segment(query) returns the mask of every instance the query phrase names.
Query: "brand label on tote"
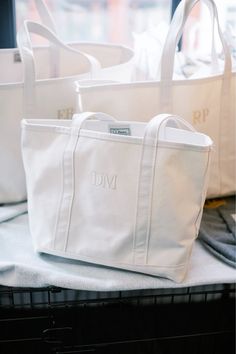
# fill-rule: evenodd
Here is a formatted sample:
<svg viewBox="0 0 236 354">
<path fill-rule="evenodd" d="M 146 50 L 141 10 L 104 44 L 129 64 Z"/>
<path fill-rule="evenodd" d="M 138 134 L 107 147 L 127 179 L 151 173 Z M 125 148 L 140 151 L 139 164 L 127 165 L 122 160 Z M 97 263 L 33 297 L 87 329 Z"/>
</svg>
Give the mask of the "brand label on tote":
<svg viewBox="0 0 236 354">
<path fill-rule="evenodd" d="M 60 119 L 71 119 L 74 113 L 74 109 L 71 107 L 67 108 L 61 109 L 57 111 L 57 118 Z"/>
<path fill-rule="evenodd" d="M 210 113 L 208 108 L 204 108 L 200 110 L 194 110 L 192 113 L 192 121 L 193 125 L 198 125 L 206 122 L 207 118 L 209 114 Z"/>
<path fill-rule="evenodd" d="M 100 187 L 113 190 L 116 190 L 117 186 L 117 175 L 114 175 L 102 174 L 95 171 L 92 171 L 91 174 L 91 179 L 92 185 L 97 186 L 95 187 Z"/>
<path fill-rule="evenodd" d="M 111 125 L 113 126 L 109 126 L 109 130 L 111 134 L 125 135 L 129 136 L 131 135 L 131 131 L 129 126 L 128 125 L 126 126 L 115 126 Z"/>
<path fill-rule="evenodd" d="M 21 59 L 20 52 L 18 51 L 13 54 L 13 59 L 14 63 L 21 62 L 22 60 Z"/>
</svg>

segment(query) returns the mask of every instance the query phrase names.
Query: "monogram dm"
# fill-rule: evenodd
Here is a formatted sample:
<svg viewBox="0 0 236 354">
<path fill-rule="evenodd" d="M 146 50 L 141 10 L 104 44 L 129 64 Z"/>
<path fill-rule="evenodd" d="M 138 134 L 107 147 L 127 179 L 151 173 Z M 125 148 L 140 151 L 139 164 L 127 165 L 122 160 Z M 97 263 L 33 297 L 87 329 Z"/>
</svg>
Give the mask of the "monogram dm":
<svg viewBox="0 0 236 354">
<path fill-rule="evenodd" d="M 97 186 L 95 187 L 100 187 L 112 190 L 116 190 L 117 186 L 117 175 L 110 175 L 98 173 L 96 171 L 92 171 L 91 174 L 91 181 L 92 185 Z"/>
</svg>

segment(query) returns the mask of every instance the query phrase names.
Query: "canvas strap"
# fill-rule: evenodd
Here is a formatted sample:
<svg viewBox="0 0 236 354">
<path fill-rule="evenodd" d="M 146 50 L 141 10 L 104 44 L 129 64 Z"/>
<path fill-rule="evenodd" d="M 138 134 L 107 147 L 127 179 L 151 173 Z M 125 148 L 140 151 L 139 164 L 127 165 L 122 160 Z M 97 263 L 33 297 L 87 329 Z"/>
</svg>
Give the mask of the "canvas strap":
<svg viewBox="0 0 236 354">
<path fill-rule="evenodd" d="M 50 29 L 53 33 L 57 34 L 58 33 L 55 22 L 44 0 L 34 0 L 35 4 L 41 20 L 41 23 Z M 50 77 L 58 77 L 59 75 L 59 62 L 60 52 L 58 46 L 53 43 L 50 43 L 49 48 L 49 56 L 50 73 Z"/>
<path fill-rule="evenodd" d="M 46 4 L 43 0 L 34 0 L 35 4 L 41 20 L 42 24 L 46 25 L 47 27 L 55 33 L 57 33 L 56 25 L 52 16 Z"/>
<path fill-rule="evenodd" d="M 75 189 L 75 153 L 79 139 L 80 134 L 80 130 L 83 126 L 84 122 L 89 119 L 92 119 L 104 121 L 116 121 L 114 118 L 104 113 L 85 112 L 85 113 L 78 114 L 73 116 L 72 123 L 71 131 L 69 137 L 68 142 L 64 151 L 63 158 L 62 166 L 63 176 L 63 185 L 59 204 L 59 208 L 57 214 L 57 219 L 55 227 L 53 243 L 53 248 L 56 248 L 57 250 L 66 251 L 69 234 L 71 215 L 73 204 Z"/>
</svg>

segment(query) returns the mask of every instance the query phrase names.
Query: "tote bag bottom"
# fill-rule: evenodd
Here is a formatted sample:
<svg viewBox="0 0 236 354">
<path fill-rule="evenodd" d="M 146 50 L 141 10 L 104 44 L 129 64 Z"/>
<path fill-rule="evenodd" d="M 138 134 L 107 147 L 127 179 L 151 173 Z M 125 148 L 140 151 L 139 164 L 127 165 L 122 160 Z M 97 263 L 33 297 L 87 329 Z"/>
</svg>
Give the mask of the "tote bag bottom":
<svg viewBox="0 0 236 354">
<path fill-rule="evenodd" d="M 165 266 L 143 265 L 129 264 L 125 263 L 121 263 L 110 261 L 103 261 L 86 256 L 78 254 L 49 249 L 40 247 L 35 250 L 40 253 L 50 254 L 55 256 L 64 257 L 62 258 L 72 259 L 88 263 L 92 265 L 100 265 L 113 268 L 131 271 L 148 275 L 152 276 L 156 276 L 170 279 L 180 284 L 184 279 L 186 275 L 187 271 L 187 264 L 182 264 L 171 267 L 172 266 Z"/>
</svg>

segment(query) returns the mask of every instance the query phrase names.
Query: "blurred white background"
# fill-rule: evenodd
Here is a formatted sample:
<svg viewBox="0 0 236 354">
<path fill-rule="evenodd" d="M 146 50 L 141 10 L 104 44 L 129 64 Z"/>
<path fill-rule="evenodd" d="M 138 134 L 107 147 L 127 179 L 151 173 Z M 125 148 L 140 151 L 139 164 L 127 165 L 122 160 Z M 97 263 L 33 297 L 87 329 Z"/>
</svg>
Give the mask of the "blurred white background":
<svg viewBox="0 0 236 354">
<path fill-rule="evenodd" d="M 69 42 L 78 41 L 94 41 L 120 43 L 133 46 L 133 39 L 132 32 L 140 33 L 151 28 L 156 28 L 161 32 L 157 35 L 164 38 L 166 33 L 163 29 L 168 26 L 171 16 L 171 0 L 45 0 L 54 18 L 60 37 Z M 187 53 L 198 50 L 202 53 L 209 53 L 211 46 L 211 22 L 207 7 L 201 1 L 193 10 L 191 17 L 186 26 L 185 35 L 183 39 L 183 46 Z M 223 29 L 229 29 L 232 33 L 236 33 L 236 0 L 215 0 L 219 13 L 220 21 Z M 17 27 L 26 18 L 34 19 L 40 21 L 33 0 L 16 0 Z M 42 43 L 42 39 L 35 37 L 36 44 Z M 216 47 L 220 50 L 220 45 L 216 35 Z"/>
</svg>

